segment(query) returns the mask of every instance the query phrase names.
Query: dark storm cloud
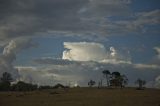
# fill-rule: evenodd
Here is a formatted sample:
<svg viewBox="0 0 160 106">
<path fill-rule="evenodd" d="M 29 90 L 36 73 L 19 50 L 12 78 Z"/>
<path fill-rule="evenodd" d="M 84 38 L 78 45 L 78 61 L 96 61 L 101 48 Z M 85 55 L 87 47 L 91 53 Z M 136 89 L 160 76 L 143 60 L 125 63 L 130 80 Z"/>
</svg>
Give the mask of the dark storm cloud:
<svg viewBox="0 0 160 106">
<path fill-rule="evenodd" d="M 77 17 L 77 11 L 88 1 L 86 0 L 38 0 L 15 0 L 17 1 L 9 0 L 1 0 L 0 3 L 0 15 L 1 13 L 0 20 L 0 35 L 1 33 L 0 39 L 11 38 L 18 37 L 16 36 L 32 35 L 36 33 L 37 32 L 47 32 L 48 30 L 65 31 L 78 30 L 83 29 L 82 25 L 80 24 L 80 20 L 78 15 Z"/>
<path fill-rule="evenodd" d="M 142 32 L 151 31 L 153 30 L 144 29 L 144 26 L 149 25 L 154 25 L 159 24 L 159 9 L 156 10 L 137 13 L 136 14 L 132 11 L 131 11 L 129 6 L 132 2 L 129 0 L 114 0 L 116 1 L 108 0 L 52 0 L 15 0 L 17 1 L 9 0 L 0 0 L 0 39 L 2 40 L 22 36 L 26 36 L 38 35 L 43 32 L 44 35 L 47 35 L 48 32 L 52 32 L 52 35 L 57 34 L 57 32 L 65 32 L 64 35 L 74 35 L 84 37 L 87 35 L 95 35 L 101 37 L 111 35 L 124 34 L 132 32 Z M 122 17 L 122 20 L 110 20 L 114 15 L 115 18 Z M 123 19 L 124 17 L 128 17 L 126 21 Z"/>
<path fill-rule="evenodd" d="M 103 19 L 105 16 L 109 16 L 128 13 L 127 1 L 125 0 L 115 0 L 117 1 L 113 2 L 110 0 L 98 0 L 100 1 L 92 0 L 26 0 L 15 0 L 17 1 L 11 0 L 1 0 L 0 3 L 0 40 L 6 40 L 21 36 L 26 36 L 39 35 L 43 32 L 45 36 L 48 32 L 52 32 L 52 35 L 57 34 L 57 32 L 66 32 L 62 34 L 69 36 L 68 35 L 86 36 L 83 34 L 90 35 L 95 35 L 95 32 L 103 32 L 103 25 L 96 23 L 102 23 Z M 116 11 L 119 10 L 118 12 Z M 70 34 L 65 34 L 68 33 Z M 77 34 L 72 34 L 75 33 Z"/>
<path fill-rule="evenodd" d="M 147 25 L 154 24 L 154 25 L 159 23 L 158 18 L 159 20 L 159 10 L 155 10 L 147 12 L 138 13 L 138 15 L 134 15 L 134 14 L 130 9 L 129 4 L 132 2 L 129 0 L 115 0 L 114 2 L 111 0 L 1 0 L 0 3 L 0 41 L 1 39 L 0 45 L 5 44 L 4 40 L 9 40 L 18 37 L 24 36 L 43 35 L 47 35 L 49 34 L 53 36 L 61 35 L 66 36 L 75 36 L 89 39 L 93 37 L 104 38 L 109 35 L 116 35 L 129 33 L 139 31 L 140 27 L 143 29 L 143 26 L 147 24 Z M 118 17 L 116 18 L 122 17 L 128 17 L 127 20 L 111 20 L 112 17 Z"/>
</svg>

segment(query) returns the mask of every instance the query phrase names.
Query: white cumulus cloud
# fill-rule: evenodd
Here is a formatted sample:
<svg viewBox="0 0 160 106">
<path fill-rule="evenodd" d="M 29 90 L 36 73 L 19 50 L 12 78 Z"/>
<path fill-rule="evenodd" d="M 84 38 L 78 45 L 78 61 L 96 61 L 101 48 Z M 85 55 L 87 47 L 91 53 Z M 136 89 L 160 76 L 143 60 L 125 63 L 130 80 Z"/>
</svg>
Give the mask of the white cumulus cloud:
<svg viewBox="0 0 160 106">
<path fill-rule="evenodd" d="M 154 47 L 155 51 L 156 49 L 158 59 L 160 59 L 160 47 Z"/>
<path fill-rule="evenodd" d="M 129 59 L 128 58 L 123 56 L 119 53 L 117 51 L 114 47 L 110 47 L 110 50 L 107 51 L 107 50 L 103 44 L 92 42 L 64 42 L 64 48 L 67 50 L 64 50 L 63 54 L 62 59 L 66 59 L 72 61 L 94 61 L 99 62 L 116 63 L 122 63 L 120 62 L 124 63 L 125 62 L 130 63 Z"/>
<path fill-rule="evenodd" d="M 64 42 L 64 46 L 67 50 L 66 49 L 63 53 L 63 57 L 61 58 L 65 59 L 79 61 L 98 61 L 102 60 L 107 57 L 107 53 L 105 47 L 101 44 L 97 43 L 81 42 Z"/>
</svg>

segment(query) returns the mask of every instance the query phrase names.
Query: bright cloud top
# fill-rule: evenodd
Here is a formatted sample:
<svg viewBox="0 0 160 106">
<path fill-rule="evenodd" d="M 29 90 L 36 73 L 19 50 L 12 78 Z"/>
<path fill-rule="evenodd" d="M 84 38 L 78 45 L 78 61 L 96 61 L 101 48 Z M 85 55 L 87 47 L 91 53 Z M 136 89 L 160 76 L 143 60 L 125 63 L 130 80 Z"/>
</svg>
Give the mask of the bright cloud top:
<svg viewBox="0 0 160 106">
<path fill-rule="evenodd" d="M 66 48 L 66 49 L 63 53 L 63 57 L 61 58 L 65 59 L 77 61 L 98 61 L 102 60 L 107 57 L 107 55 L 105 47 L 101 44 L 97 43 L 81 42 L 72 42 L 74 43 L 68 42 L 64 42 L 64 48 Z"/>
<path fill-rule="evenodd" d="M 105 46 L 99 43 L 91 42 L 64 42 L 64 48 L 66 49 L 63 53 L 62 59 L 66 59 L 72 61 L 92 61 L 101 62 L 105 62 L 109 63 L 107 62 L 117 63 L 126 61 L 129 59 L 122 58 L 120 54 L 119 55 L 117 51 L 114 47 L 110 47 L 110 49 L 108 52 L 105 47 Z"/>
</svg>

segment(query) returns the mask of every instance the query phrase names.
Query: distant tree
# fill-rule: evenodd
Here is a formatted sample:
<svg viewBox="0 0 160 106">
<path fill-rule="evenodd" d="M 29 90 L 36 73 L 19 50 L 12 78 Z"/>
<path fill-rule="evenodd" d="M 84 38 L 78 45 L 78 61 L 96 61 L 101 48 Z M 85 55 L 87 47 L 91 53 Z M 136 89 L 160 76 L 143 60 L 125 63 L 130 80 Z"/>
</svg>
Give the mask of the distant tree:
<svg viewBox="0 0 160 106">
<path fill-rule="evenodd" d="M 10 82 L 1 82 L 0 85 L 0 91 L 9 91 L 10 89 Z"/>
<path fill-rule="evenodd" d="M 138 89 L 142 90 L 143 89 L 145 84 L 146 84 L 146 81 L 139 78 L 135 81 L 135 84 L 138 84 Z"/>
<path fill-rule="evenodd" d="M 117 78 L 121 76 L 120 72 L 112 72 L 111 76 L 112 74 L 112 78 Z"/>
<path fill-rule="evenodd" d="M 102 78 L 98 83 L 98 88 L 101 88 L 102 86 Z"/>
<path fill-rule="evenodd" d="M 121 88 L 126 86 L 128 83 L 128 79 L 126 75 L 120 75 L 119 80 L 120 80 L 119 84 L 120 82 Z"/>
<path fill-rule="evenodd" d="M 118 72 L 112 72 L 111 76 L 110 85 L 113 86 L 120 86 L 121 88 L 126 86 L 125 85 L 129 84 L 128 83 L 128 79 L 126 75 L 122 75 Z"/>
<path fill-rule="evenodd" d="M 55 88 L 54 87 L 47 85 L 42 85 L 44 86 L 39 86 L 39 90 L 51 89 Z"/>
<path fill-rule="evenodd" d="M 91 79 L 88 83 L 88 86 L 91 87 L 96 84 L 96 82 L 92 80 Z"/>
<path fill-rule="evenodd" d="M 0 91 L 6 91 L 10 90 L 10 84 L 11 86 L 10 82 L 12 81 L 12 77 L 10 73 L 6 72 L 5 71 L 2 75 L 2 77 L 0 79 Z"/>
<path fill-rule="evenodd" d="M 17 82 L 17 83 L 12 85 L 11 90 L 14 91 L 31 91 L 36 90 L 38 86 L 30 83 L 26 83 L 22 81 L 21 81 Z"/>
<path fill-rule="evenodd" d="M 109 79 L 110 81 L 110 74 L 111 74 L 109 70 L 106 70 L 102 71 L 102 72 L 105 77 L 107 81 L 107 85 L 109 88 L 110 84 L 109 81 L 110 83 Z"/>
<path fill-rule="evenodd" d="M 121 86 L 120 81 L 121 83 L 121 77 L 119 76 L 121 76 L 119 72 L 112 72 L 111 75 L 110 86 Z"/>
<path fill-rule="evenodd" d="M 57 84 L 52 88 L 57 88 L 55 89 L 60 88 L 65 88 L 65 86 L 59 83 Z"/>
<path fill-rule="evenodd" d="M 4 72 L 2 75 L 1 82 L 11 82 L 13 80 L 11 74 L 7 72 Z"/>
</svg>

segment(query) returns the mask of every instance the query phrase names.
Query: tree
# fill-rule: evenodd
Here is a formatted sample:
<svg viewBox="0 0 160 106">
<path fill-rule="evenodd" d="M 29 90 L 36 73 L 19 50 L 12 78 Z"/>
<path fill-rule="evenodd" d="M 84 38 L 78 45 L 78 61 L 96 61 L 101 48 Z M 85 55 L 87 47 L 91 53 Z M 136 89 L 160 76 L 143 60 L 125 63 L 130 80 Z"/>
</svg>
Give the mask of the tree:
<svg viewBox="0 0 160 106">
<path fill-rule="evenodd" d="M 92 80 L 91 79 L 88 83 L 88 86 L 91 87 L 96 84 L 96 82 Z"/>
<path fill-rule="evenodd" d="M 112 72 L 111 76 L 112 74 L 112 78 L 117 78 L 121 76 L 122 75 L 118 72 Z"/>
<path fill-rule="evenodd" d="M 13 80 L 11 74 L 7 72 L 4 72 L 2 75 L 1 81 L 4 82 L 11 82 Z"/>
<path fill-rule="evenodd" d="M 10 82 L 12 81 L 12 77 L 10 73 L 6 72 L 5 71 L 2 75 L 2 77 L 0 79 L 1 80 L 0 83 L 0 91 L 6 91 L 10 90 L 10 84 L 11 86 Z"/>
<path fill-rule="evenodd" d="M 110 84 L 109 81 L 110 75 L 110 71 L 109 70 L 106 70 L 102 71 L 102 72 L 105 77 L 107 81 L 107 85 L 109 88 Z"/>
<path fill-rule="evenodd" d="M 1 82 L 0 85 L 0 91 L 9 91 L 10 89 L 10 82 Z"/>
<path fill-rule="evenodd" d="M 121 76 L 119 72 L 112 72 L 111 76 L 110 85 L 111 86 L 121 86 L 121 77 L 119 76 Z"/>
<path fill-rule="evenodd" d="M 102 86 L 102 78 L 98 83 L 98 88 L 101 88 Z"/>
<path fill-rule="evenodd" d="M 135 84 L 138 84 L 138 89 L 142 90 L 143 89 L 145 84 L 146 84 L 146 81 L 139 78 L 135 81 Z"/>
<path fill-rule="evenodd" d="M 128 84 L 128 79 L 126 75 L 122 75 L 118 78 L 120 78 L 120 81 L 121 87 L 126 87 L 124 86 Z"/>
<path fill-rule="evenodd" d="M 121 88 L 128 84 L 128 79 L 126 75 L 122 75 L 118 72 L 112 72 L 111 76 L 112 74 L 111 78 L 110 83 L 111 86 L 120 86 Z"/>
<path fill-rule="evenodd" d="M 24 81 L 21 81 L 17 82 L 17 83 L 12 85 L 11 90 L 14 91 L 31 91 L 36 90 L 38 86 L 30 83 L 22 82 Z"/>
</svg>

